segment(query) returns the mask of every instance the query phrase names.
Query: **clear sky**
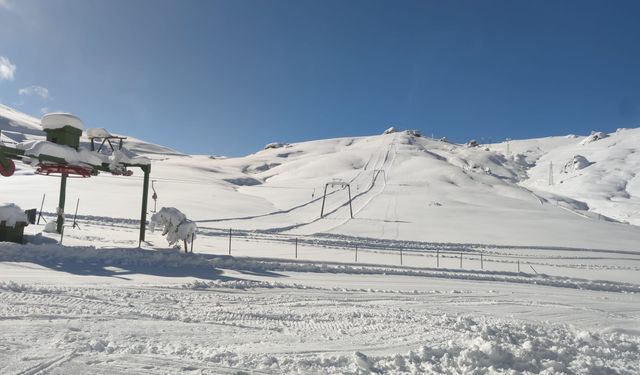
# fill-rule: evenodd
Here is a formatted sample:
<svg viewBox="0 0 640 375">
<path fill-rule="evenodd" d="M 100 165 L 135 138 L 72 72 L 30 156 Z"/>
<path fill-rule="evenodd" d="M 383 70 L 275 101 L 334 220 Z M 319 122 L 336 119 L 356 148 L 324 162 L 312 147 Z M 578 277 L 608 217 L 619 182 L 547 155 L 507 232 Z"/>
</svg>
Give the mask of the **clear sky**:
<svg viewBox="0 0 640 375">
<path fill-rule="evenodd" d="M 102 127 L 195 154 L 242 155 L 256 151 L 271 141 L 289 142 L 345 136 L 378 134 L 391 125 L 458 141 L 535 137 L 640 126 L 640 1 L 528 0 L 411 1 L 201 0 L 0 0 L 0 102 L 38 116 L 41 111 L 69 111 L 81 117 L 88 127 Z"/>
</svg>

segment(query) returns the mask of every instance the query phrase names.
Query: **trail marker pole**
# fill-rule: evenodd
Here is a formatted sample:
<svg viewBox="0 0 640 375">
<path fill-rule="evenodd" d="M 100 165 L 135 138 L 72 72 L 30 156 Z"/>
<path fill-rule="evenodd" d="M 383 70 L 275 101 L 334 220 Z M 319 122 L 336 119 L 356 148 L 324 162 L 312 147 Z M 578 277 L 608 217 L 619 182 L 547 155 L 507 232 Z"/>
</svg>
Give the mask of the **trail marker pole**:
<svg viewBox="0 0 640 375">
<path fill-rule="evenodd" d="M 401 247 L 400 252 L 400 265 L 403 265 L 403 251 Z"/>
<path fill-rule="evenodd" d="M 39 225 L 40 219 L 41 218 L 46 221 L 47 220 L 42 217 L 43 204 L 44 205 L 46 194 L 43 194 L 43 196 L 40 210 L 37 221 L 37 225 Z"/>
<path fill-rule="evenodd" d="M 531 264 L 529 264 L 530 268 L 534 271 L 534 273 L 538 274 L 538 272 L 533 268 Z"/>
<path fill-rule="evenodd" d="M 232 234 L 232 230 L 233 229 L 229 228 L 229 232 L 228 245 L 228 254 L 231 255 L 231 248 Z"/>
<path fill-rule="evenodd" d="M 463 255 L 461 251 L 460 256 L 460 268 L 462 268 L 462 259 Z"/>
<path fill-rule="evenodd" d="M 295 241 L 295 257 L 297 260 L 298 256 L 298 239 L 296 236 Z"/>
<path fill-rule="evenodd" d="M 437 249 L 436 259 L 437 261 L 437 268 L 439 268 L 439 249 Z"/>
<path fill-rule="evenodd" d="M 358 260 L 358 246 L 356 243 L 355 250 L 355 262 L 359 261 Z"/>
<path fill-rule="evenodd" d="M 480 253 L 480 257 L 481 269 L 483 269 L 483 255 L 484 254 Z"/>
<path fill-rule="evenodd" d="M 78 197 L 76 207 L 74 215 L 73 223 L 72 228 L 75 229 L 76 227 L 80 228 L 79 225 L 76 220 L 77 218 L 78 209 L 79 205 L 79 201 L 80 199 Z"/>
<path fill-rule="evenodd" d="M 518 274 L 519 272 L 520 274 L 520 263 L 518 258 L 517 263 Z"/>
</svg>

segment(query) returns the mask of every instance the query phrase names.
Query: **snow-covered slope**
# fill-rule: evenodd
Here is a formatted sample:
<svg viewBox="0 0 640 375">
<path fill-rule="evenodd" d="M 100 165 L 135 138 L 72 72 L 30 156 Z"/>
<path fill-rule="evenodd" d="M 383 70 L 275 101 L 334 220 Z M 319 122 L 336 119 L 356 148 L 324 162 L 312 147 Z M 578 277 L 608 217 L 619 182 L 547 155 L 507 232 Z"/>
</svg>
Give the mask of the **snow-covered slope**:
<svg viewBox="0 0 640 375">
<path fill-rule="evenodd" d="M 582 138 L 562 137 L 510 142 L 508 154 L 505 144 L 471 148 L 402 132 L 374 136 L 333 139 L 291 144 L 280 144 L 241 158 L 185 157 L 170 149 L 134 140 L 134 150 L 157 154 L 151 171 L 158 197 L 158 206 L 177 206 L 201 227 L 244 229 L 293 234 L 328 234 L 418 241 L 615 249 L 635 249 L 640 239 L 640 228 L 617 222 L 613 219 L 638 223 L 634 217 L 640 185 L 634 174 L 639 165 L 634 146 L 640 138 L 640 130 L 625 130 L 586 144 Z M 84 215 L 131 218 L 139 217 L 141 181 L 138 171 L 131 177 L 100 176 L 68 184 L 68 196 L 81 198 Z M 24 207 L 37 207 L 45 192 L 49 198 L 57 195 L 58 179 L 34 176 L 27 166 L 17 176 L 2 180 L 0 201 L 16 203 Z M 4 128 L 10 125 L 13 132 L 4 135 L 14 140 L 17 129 L 33 132 L 38 122 L 3 106 L 0 116 Z M 353 217 L 348 204 L 348 189 L 341 185 L 328 186 L 322 218 L 324 184 L 333 182 L 350 183 Z M 571 163 L 562 174 L 559 169 L 580 154 L 589 161 L 578 168 Z M 555 164 L 554 185 L 548 186 L 548 162 Z M 57 203 L 50 199 L 44 209 L 53 212 Z"/>
</svg>

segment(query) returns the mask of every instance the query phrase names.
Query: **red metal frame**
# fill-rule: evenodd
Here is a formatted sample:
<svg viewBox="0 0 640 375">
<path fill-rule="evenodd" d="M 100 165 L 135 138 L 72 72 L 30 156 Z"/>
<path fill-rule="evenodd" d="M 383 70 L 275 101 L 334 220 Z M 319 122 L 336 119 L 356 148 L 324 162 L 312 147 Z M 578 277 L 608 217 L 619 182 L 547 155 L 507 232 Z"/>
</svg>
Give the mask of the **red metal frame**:
<svg viewBox="0 0 640 375">
<path fill-rule="evenodd" d="M 65 174 L 70 177 L 87 178 L 91 176 L 92 172 L 92 168 L 71 165 L 45 164 L 39 164 L 35 172 L 37 174 L 48 176 L 54 174 Z"/>
</svg>

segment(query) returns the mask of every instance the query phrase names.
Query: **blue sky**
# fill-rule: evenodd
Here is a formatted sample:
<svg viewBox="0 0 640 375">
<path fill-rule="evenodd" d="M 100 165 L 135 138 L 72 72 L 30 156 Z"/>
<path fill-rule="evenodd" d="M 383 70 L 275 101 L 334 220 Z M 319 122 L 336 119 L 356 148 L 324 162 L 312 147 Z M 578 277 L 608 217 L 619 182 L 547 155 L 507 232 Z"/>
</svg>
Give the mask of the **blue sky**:
<svg viewBox="0 0 640 375">
<path fill-rule="evenodd" d="M 523 138 L 640 126 L 640 1 L 567 1 L 557 0 L 413 1 L 199 0 L 0 0 L 0 101 L 38 117 L 43 110 L 71 112 L 81 117 L 88 127 L 102 127 L 195 154 L 242 155 L 256 151 L 271 141 L 289 142 L 344 136 L 378 134 L 390 126 L 413 129 L 455 140 Z"/>
</svg>

